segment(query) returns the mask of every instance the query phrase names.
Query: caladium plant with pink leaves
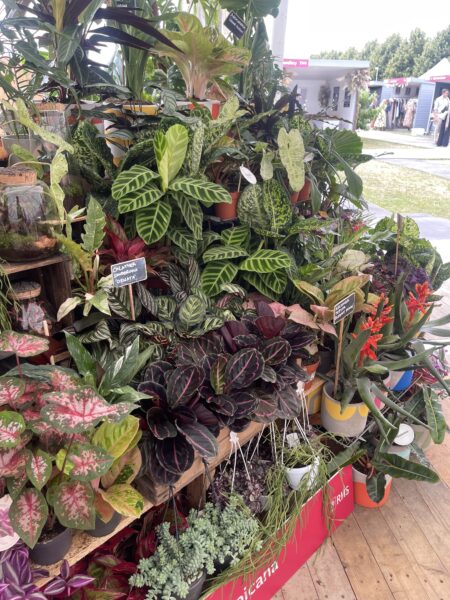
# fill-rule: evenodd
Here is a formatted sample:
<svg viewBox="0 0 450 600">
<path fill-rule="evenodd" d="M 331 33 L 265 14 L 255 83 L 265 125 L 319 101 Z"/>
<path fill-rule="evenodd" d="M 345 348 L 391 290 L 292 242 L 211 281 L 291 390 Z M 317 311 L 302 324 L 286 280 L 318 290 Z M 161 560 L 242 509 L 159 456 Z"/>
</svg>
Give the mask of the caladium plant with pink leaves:
<svg viewBox="0 0 450 600">
<path fill-rule="evenodd" d="M 0 500 L 0 552 L 7 550 L 15 545 L 19 539 L 19 535 L 14 530 L 11 523 L 9 515 L 10 507 L 12 503 L 12 499 L 9 495 L 5 495 Z"/>
<path fill-rule="evenodd" d="M 5 331 L 0 336 L 0 351 L 5 352 L 11 352 L 15 354 L 19 357 L 24 358 L 38 355 L 48 350 L 49 346 L 49 343 L 47 339 L 27 334 L 22 334 L 12 331 Z"/>
</svg>

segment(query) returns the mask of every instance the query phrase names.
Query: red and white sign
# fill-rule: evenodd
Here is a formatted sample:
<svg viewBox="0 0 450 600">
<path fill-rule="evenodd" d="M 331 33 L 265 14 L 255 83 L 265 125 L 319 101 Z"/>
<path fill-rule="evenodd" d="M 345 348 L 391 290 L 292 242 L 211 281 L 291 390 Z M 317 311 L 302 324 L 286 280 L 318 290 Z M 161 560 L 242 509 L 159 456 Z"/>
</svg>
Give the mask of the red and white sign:
<svg viewBox="0 0 450 600">
<path fill-rule="evenodd" d="M 308 68 L 309 66 L 309 59 L 292 59 L 284 58 L 283 61 L 283 67 L 286 68 Z"/>
<path fill-rule="evenodd" d="M 402 77 L 404 78 L 395 78 L 387 79 L 387 83 L 390 84 L 395 84 L 399 85 L 408 83 L 408 78 Z"/>
<path fill-rule="evenodd" d="M 314 553 L 329 534 L 326 518 L 323 509 L 323 490 L 319 490 L 304 506 L 298 519 L 292 536 L 276 561 L 257 572 L 250 578 L 240 578 L 223 586 L 208 596 L 206 600 L 267 600 L 275 595 L 283 586 Z M 330 528 L 335 531 L 352 512 L 354 507 L 352 469 L 351 465 L 338 472 L 329 482 L 329 495 L 334 511 L 334 518 Z"/>
<path fill-rule="evenodd" d="M 443 75 L 439 76 L 432 76 L 430 77 L 430 81 L 440 82 L 441 81 L 450 81 L 450 75 Z"/>
</svg>

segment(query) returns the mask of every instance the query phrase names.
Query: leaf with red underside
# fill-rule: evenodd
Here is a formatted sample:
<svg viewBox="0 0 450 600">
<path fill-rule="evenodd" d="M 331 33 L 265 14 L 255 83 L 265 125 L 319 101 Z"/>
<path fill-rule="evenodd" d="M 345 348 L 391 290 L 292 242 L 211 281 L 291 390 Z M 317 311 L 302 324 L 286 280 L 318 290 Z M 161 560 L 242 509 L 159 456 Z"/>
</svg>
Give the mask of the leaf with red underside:
<svg viewBox="0 0 450 600">
<path fill-rule="evenodd" d="M 194 459 L 194 451 L 192 447 L 181 434 L 176 437 L 167 439 L 160 441 L 155 439 L 155 446 L 156 457 L 159 462 L 165 469 L 174 474 L 180 475 L 192 466 Z"/>
<path fill-rule="evenodd" d="M 25 422 L 21 414 L 11 411 L 2 411 L 0 414 L 0 449 L 16 448 L 21 442 L 21 435 L 24 431 L 26 427 Z"/>
<path fill-rule="evenodd" d="M 95 426 L 102 420 L 117 421 L 128 414 L 134 409 L 135 405 L 123 402 L 110 405 L 90 387 L 80 387 L 66 392 L 57 392 L 46 394 L 44 399 L 49 403 L 41 411 L 41 417 L 52 426 L 68 433 L 80 433 Z"/>
<path fill-rule="evenodd" d="M 274 337 L 274 338 L 266 340 L 261 344 L 259 349 L 264 359 L 266 365 L 272 366 L 280 364 L 286 361 L 289 357 L 291 353 L 291 347 L 289 342 L 280 337 Z"/>
<path fill-rule="evenodd" d="M 229 357 L 229 355 L 220 354 L 216 359 L 212 365 L 210 371 L 210 383 L 216 394 L 222 394 L 224 390 L 225 384 L 225 370 Z"/>
<path fill-rule="evenodd" d="M 264 338 L 269 339 L 279 335 L 283 329 L 285 325 L 285 321 L 282 317 L 265 316 L 261 316 L 256 319 L 254 323 L 260 333 Z"/>
<path fill-rule="evenodd" d="M 185 404 L 190 400 L 193 395 L 197 393 L 199 388 L 203 381 L 204 377 L 203 370 L 199 367 L 191 365 L 176 368 L 169 376 L 167 384 L 167 395 L 168 403 L 171 408 L 176 408 L 178 405 Z"/>
<path fill-rule="evenodd" d="M 52 472 L 52 460 L 49 455 L 41 450 L 37 450 L 35 454 L 30 454 L 29 458 L 26 465 L 26 472 L 32 484 L 40 491 L 48 481 Z"/>
<path fill-rule="evenodd" d="M 226 366 L 225 373 L 226 391 L 238 389 L 242 389 L 250 385 L 261 376 L 264 368 L 264 359 L 260 352 L 253 348 L 247 348 L 239 351 L 231 357 Z"/>
<path fill-rule="evenodd" d="M 54 391 L 65 391 L 75 389 L 80 386 L 81 380 L 74 377 L 59 369 L 55 369 L 52 374 L 51 381 L 52 387 Z"/>
<path fill-rule="evenodd" d="M 54 511 L 59 521 L 64 527 L 82 530 L 89 530 L 94 528 L 95 524 L 94 493 L 90 484 L 79 481 L 67 481 L 58 485 L 54 496 Z"/>
<path fill-rule="evenodd" d="M 48 517 L 48 506 L 42 493 L 35 488 L 24 488 L 13 502 L 9 513 L 12 525 L 23 541 L 32 549 L 37 542 Z"/>
<path fill-rule="evenodd" d="M 0 377 L 0 406 L 9 405 L 13 407 L 15 402 L 22 396 L 25 390 L 25 382 L 21 379 L 9 377 Z"/>
<path fill-rule="evenodd" d="M 218 450 L 218 444 L 216 439 L 212 433 L 204 426 L 197 422 L 193 424 L 187 424 L 179 425 L 177 422 L 177 427 L 180 432 L 197 452 L 201 457 L 206 459 L 216 457 Z"/>
<path fill-rule="evenodd" d="M 16 477 L 22 472 L 26 464 L 28 456 L 28 452 L 25 450 L 19 450 L 17 447 L 12 449 L 4 450 L 0 450 L 0 477 Z"/>
<path fill-rule="evenodd" d="M 114 460 L 103 448 L 89 444 L 74 444 L 70 450 L 66 459 L 66 451 L 61 448 L 56 457 L 56 464 L 61 471 L 65 462 L 64 472 L 74 480 L 83 481 L 91 481 L 100 477 L 106 473 L 110 468 Z"/>
<path fill-rule="evenodd" d="M 175 437 L 177 434 L 177 430 L 175 426 L 167 417 L 166 411 L 158 407 L 154 407 L 147 411 L 146 416 L 150 431 L 157 439 L 162 440 L 171 437 Z"/>
<path fill-rule="evenodd" d="M 41 354 L 49 349 L 49 343 L 47 339 L 26 334 L 21 334 L 11 331 L 6 331 L 0 335 L 0 351 L 7 352 L 12 352 L 20 357 L 29 357 Z"/>
</svg>

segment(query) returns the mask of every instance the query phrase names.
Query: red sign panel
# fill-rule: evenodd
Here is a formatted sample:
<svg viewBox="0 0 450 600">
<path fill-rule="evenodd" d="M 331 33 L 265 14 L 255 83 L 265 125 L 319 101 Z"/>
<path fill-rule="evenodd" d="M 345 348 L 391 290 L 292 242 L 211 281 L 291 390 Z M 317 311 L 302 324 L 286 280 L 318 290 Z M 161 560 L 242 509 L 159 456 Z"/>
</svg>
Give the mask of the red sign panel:
<svg viewBox="0 0 450 600">
<path fill-rule="evenodd" d="M 288 68 L 308 68 L 309 66 L 309 59 L 292 59 L 284 58 L 283 61 L 283 67 Z"/>
<path fill-rule="evenodd" d="M 432 76 L 430 77 L 430 81 L 434 81 L 438 82 L 443 81 L 450 81 L 450 75 L 443 75 L 441 76 Z"/>
<path fill-rule="evenodd" d="M 387 80 L 387 83 L 390 84 L 396 84 L 400 85 L 401 84 L 405 84 L 408 82 L 407 78 L 403 78 L 392 78 Z"/>
<path fill-rule="evenodd" d="M 304 506 L 298 519 L 292 536 L 277 560 L 254 574 L 251 578 L 240 578 L 223 586 L 208 596 L 206 600 L 267 600 L 275 595 L 283 586 L 314 553 L 329 534 L 326 519 L 323 513 L 323 491 L 319 490 Z M 329 482 L 329 494 L 334 511 L 334 519 L 332 525 L 332 530 L 336 529 L 351 513 L 354 507 L 352 473 L 351 465 L 338 472 Z"/>
</svg>

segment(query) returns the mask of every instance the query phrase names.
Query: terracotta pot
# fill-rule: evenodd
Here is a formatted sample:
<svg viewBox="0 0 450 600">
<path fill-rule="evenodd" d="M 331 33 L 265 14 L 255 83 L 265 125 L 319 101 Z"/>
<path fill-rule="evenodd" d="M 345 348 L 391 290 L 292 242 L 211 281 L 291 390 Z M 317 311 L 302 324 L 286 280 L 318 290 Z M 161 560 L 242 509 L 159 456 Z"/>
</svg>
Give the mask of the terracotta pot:
<svg viewBox="0 0 450 600">
<path fill-rule="evenodd" d="M 333 383 L 329 382 L 324 385 L 322 393 L 321 420 L 323 427 L 331 433 L 345 437 L 357 437 L 364 431 L 367 421 L 369 410 L 365 403 L 361 402 L 348 405 L 342 412 L 341 409 L 341 403 L 336 400 L 332 397 L 333 389 Z"/>
<path fill-rule="evenodd" d="M 352 469 L 354 486 L 354 497 L 355 503 L 366 508 L 378 508 L 383 506 L 387 501 L 389 497 L 392 483 L 392 477 L 386 474 L 386 483 L 384 496 L 381 501 L 377 503 L 372 500 L 368 494 L 366 484 L 367 480 L 367 476 L 353 467 Z"/>
<path fill-rule="evenodd" d="M 310 197 L 311 189 L 311 181 L 307 179 L 305 179 L 305 183 L 303 187 L 298 194 L 298 201 L 308 201 Z"/>
<path fill-rule="evenodd" d="M 215 215 L 219 218 L 223 220 L 232 220 L 237 218 L 237 206 L 238 202 L 241 192 L 230 192 L 230 195 L 233 201 L 229 204 L 225 203 L 218 203 L 214 205 L 214 209 Z"/>
<path fill-rule="evenodd" d="M 95 528 L 92 530 L 88 530 L 87 533 L 93 537 L 102 537 L 108 535 L 114 531 L 121 521 L 122 517 L 118 512 L 114 512 L 112 518 L 106 523 L 97 516 L 95 523 Z"/>
<path fill-rule="evenodd" d="M 301 368 L 305 370 L 308 374 L 310 376 L 310 380 L 306 383 L 304 388 L 306 392 L 307 391 L 312 388 L 314 378 L 320 363 L 320 360 L 317 360 L 315 363 L 307 365 L 301 365 Z"/>
<path fill-rule="evenodd" d="M 53 564 L 63 559 L 70 549 L 72 540 L 72 530 L 68 529 L 64 529 L 63 531 L 48 541 L 38 542 L 30 552 L 30 559 L 37 564 L 46 566 Z"/>
<path fill-rule="evenodd" d="M 299 200 L 300 192 L 293 192 L 290 197 L 291 197 L 291 201 L 292 205 L 296 205 L 297 204 Z"/>
</svg>

